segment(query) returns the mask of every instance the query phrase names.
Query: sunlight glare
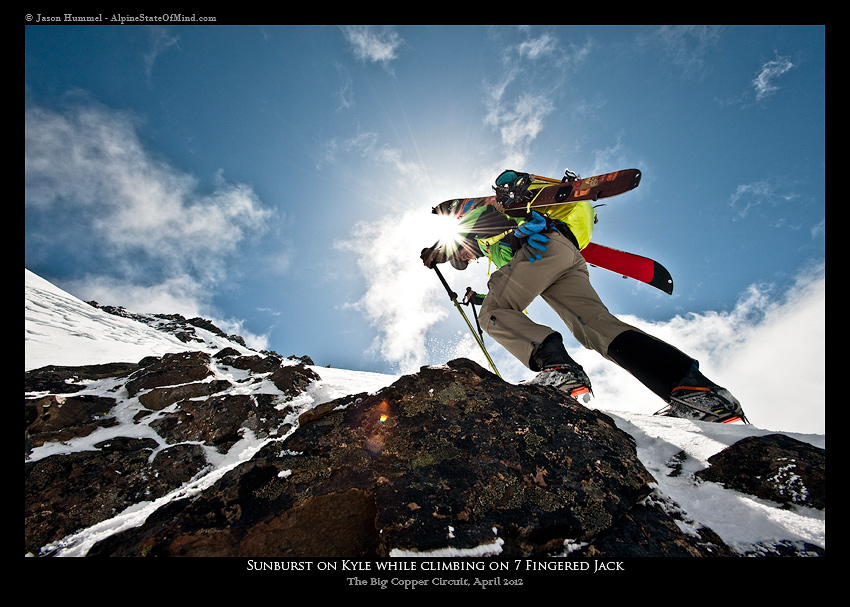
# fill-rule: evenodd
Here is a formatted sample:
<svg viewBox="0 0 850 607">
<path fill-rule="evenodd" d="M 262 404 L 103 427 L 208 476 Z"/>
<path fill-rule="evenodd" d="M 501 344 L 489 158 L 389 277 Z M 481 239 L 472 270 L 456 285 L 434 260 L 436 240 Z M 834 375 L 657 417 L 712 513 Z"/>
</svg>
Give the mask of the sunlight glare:
<svg viewBox="0 0 850 607">
<path fill-rule="evenodd" d="M 457 245 L 461 240 L 458 230 L 458 223 L 457 218 L 451 215 L 435 215 L 435 224 L 438 237 L 438 241 L 442 244 L 452 244 Z"/>
</svg>

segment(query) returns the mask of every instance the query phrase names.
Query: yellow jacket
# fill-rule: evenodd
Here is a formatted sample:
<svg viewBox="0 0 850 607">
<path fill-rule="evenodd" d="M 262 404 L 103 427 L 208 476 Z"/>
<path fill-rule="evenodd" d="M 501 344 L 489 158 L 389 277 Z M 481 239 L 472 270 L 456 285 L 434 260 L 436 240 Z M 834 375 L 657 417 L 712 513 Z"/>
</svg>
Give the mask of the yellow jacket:
<svg viewBox="0 0 850 607">
<path fill-rule="evenodd" d="M 540 212 L 544 209 L 537 210 L 543 215 L 565 223 L 578 241 L 579 249 L 584 249 L 591 240 L 596 217 L 595 210 L 590 201 L 578 201 L 578 202 L 566 204 L 560 207 L 554 207 L 550 212 Z"/>
</svg>

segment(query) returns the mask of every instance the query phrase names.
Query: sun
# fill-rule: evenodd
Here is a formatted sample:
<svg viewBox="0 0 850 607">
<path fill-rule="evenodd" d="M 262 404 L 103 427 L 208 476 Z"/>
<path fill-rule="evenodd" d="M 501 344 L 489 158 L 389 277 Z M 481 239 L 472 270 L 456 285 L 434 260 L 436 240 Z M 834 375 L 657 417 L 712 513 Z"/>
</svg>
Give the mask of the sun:
<svg viewBox="0 0 850 607">
<path fill-rule="evenodd" d="M 458 230 L 459 226 L 457 218 L 451 215 L 433 215 L 433 219 L 434 231 L 437 236 L 437 241 L 442 245 L 447 245 L 450 247 L 456 247 L 460 243 L 462 239 Z"/>
</svg>

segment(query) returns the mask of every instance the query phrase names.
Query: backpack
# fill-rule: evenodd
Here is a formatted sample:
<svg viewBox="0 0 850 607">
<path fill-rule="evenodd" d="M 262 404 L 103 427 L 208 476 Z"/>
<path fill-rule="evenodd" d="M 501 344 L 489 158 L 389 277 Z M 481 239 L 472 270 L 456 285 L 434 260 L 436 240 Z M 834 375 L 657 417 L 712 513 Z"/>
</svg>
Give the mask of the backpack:
<svg viewBox="0 0 850 607">
<path fill-rule="evenodd" d="M 509 170 L 503 171 L 497 178 L 494 187 L 496 202 L 515 207 L 526 205 L 526 210 L 530 212 L 531 204 L 541 189 L 558 183 L 570 184 L 580 177 L 567 169 L 564 177 L 560 180 Z M 599 221 L 594 208 L 588 201 L 577 201 L 536 209 L 540 214 L 551 219 L 567 224 L 579 243 L 581 249 L 591 240 L 593 225 Z M 563 197 L 569 196 L 573 189 L 571 185 L 565 185 Z"/>
</svg>

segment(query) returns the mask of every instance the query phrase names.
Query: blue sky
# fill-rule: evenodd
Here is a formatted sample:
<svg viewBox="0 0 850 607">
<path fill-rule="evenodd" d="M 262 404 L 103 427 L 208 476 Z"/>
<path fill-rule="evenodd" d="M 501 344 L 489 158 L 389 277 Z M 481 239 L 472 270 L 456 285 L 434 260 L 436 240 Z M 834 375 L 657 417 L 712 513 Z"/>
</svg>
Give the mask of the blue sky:
<svg viewBox="0 0 850 607">
<path fill-rule="evenodd" d="M 602 206 L 594 242 L 653 257 L 671 270 L 676 286 L 672 297 L 598 269 L 590 278 L 612 311 L 666 330 L 679 321 L 712 319 L 761 324 L 777 306 L 786 306 L 800 281 L 823 280 L 825 264 L 825 28 L 821 26 L 684 27 L 566 26 L 396 26 L 392 27 L 282 26 L 30 26 L 25 27 L 25 266 L 80 297 L 135 310 L 204 315 L 255 344 L 285 354 L 310 355 L 318 365 L 397 373 L 440 362 L 469 346 L 464 325 L 433 274 L 419 264 L 418 251 L 436 240 L 431 206 L 448 198 L 489 194 L 494 177 L 506 167 L 560 178 L 566 166 L 584 175 L 633 167 L 643 170 L 641 187 Z M 486 288 L 486 263 L 464 271 L 444 270 L 457 290 Z M 528 310 L 539 321 L 556 323 L 543 303 Z"/>
</svg>

